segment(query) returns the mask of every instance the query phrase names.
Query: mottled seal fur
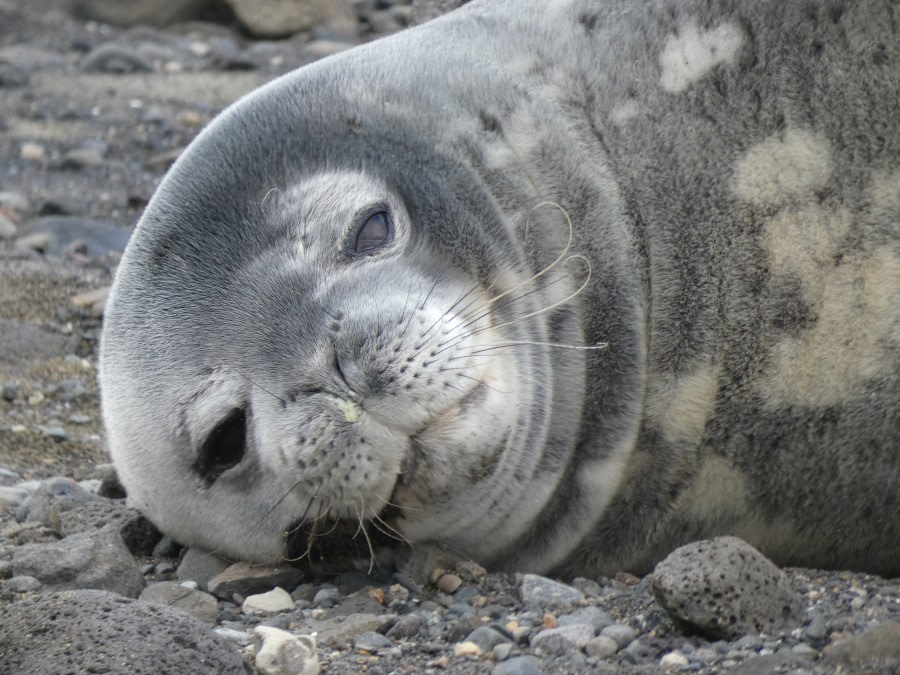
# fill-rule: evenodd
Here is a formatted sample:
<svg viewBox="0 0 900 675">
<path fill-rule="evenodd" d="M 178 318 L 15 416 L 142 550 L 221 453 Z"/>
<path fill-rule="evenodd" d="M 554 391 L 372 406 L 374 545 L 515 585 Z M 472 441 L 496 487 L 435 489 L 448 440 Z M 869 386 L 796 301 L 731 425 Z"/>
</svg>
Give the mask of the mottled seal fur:
<svg viewBox="0 0 900 675">
<path fill-rule="evenodd" d="M 174 165 L 145 212 L 124 255 L 107 308 L 101 354 L 103 409 L 112 456 L 132 502 L 179 541 L 260 562 L 326 551 L 344 539 L 366 546 L 375 535 L 439 544 L 495 568 L 590 574 L 646 570 L 679 543 L 725 533 L 742 537 L 779 563 L 900 574 L 900 46 L 898 4 L 890 2 L 484 0 L 417 28 L 318 62 L 279 79 L 235 104 L 209 126 Z"/>
</svg>

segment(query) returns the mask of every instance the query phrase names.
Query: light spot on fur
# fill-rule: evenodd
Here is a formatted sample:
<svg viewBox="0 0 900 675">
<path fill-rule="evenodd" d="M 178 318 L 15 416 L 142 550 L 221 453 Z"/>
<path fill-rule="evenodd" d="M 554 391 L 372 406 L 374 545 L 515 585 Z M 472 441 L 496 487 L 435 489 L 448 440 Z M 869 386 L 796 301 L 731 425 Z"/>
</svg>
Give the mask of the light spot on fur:
<svg viewBox="0 0 900 675">
<path fill-rule="evenodd" d="M 817 206 L 783 211 L 769 222 L 764 240 L 773 273 L 778 277 L 800 279 L 805 301 L 816 316 L 815 324 L 798 335 L 791 335 L 772 345 L 768 373 L 761 383 L 760 392 L 771 406 L 798 404 L 813 406 L 835 405 L 845 400 L 848 395 L 882 373 L 892 351 L 900 347 L 900 304 L 897 300 L 900 283 L 900 256 L 893 246 L 887 245 L 851 251 L 847 240 L 859 224 L 848 210 L 830 211 Z"/>
<path fill-rule="evenodd" d="M 733 24 L 722 24 L 709 31 L 701 30 L 695 21 L 690 21 L 680 30 L 679 34 L 669 36 L 659 58 L 661 69 L 660 85 L 666 91 L 672 93 L 682 92 L 695 82 L 701 79 L 715 67 L 733 61 L 744 40 L 743 32 Z"/>
<path fill-rule="evenodd" d="M 750 499 L 746 476 L 725 459 L 716 455 L 705 460 L 692 483 L 680 496 L 675 505 L 675 511 L 683 513 L 691 520 L 697 519 L 709 523 L 711 530 L 716 531 L 715 523 L 720 522 L 726 526 L 731 519 L 747 514 Z"/>
<path fill-rule="evenodd" d="M 755 205 L 781 204 L 792 198 L 823 186 L 832 174 L 831 149 L 825 138 L 807 130 L 789 129 L 781 135 L 772 136 L 750 148 L 743 158 L 736 163 L 734 178 L 734 193 L 741 199 Z"/>
<path fill-rule="evenodd" d="M 771 271 L 784 275 L 795 274 L 816 286 L 821 285 L 829 274 L 835 258 L 839 253 L 852 224 L 852 216 L 847 209 L 832 210 L 815 205 L 797 209 L 783 209 L 768 222 L 764 236 L 764 245 L 768 252 Z"/>
<path fill-rule="evenodd" d="M 704 364 L 691 373 L 677 377 L 662 377 L 651 386 L 647 402 L 647 416 L 655 421 L 664 438 L 670 442 L 695 444 L 700 441 L 708 419 L 713 413 L 717 389 L 718 369 L 711 364 Z"/>
<path fill-rule="evenodd" d="M 754 503 L 747 476 L 724 457 L 712 456 L 704 460 L 693 481 L 681 494 L 675 503 L 672 511 L 675 522 L 687 522 L 712 536 L 720 534 L 734 534 L 771 555 L 781 554 L 786 555 L 797 548 L 798 534 L 795 526 L 787 520 L 769 521 L 758 515 L 759 506 Z"/>
<path fill-rule="evenodd" d="M 900 169 L 896 169 L 890 172 L 876 172 L 873 176 L 870 192 L 871 196 L 873 215 L 877 218 L 883 218 L 900 214 Z"/>
<path fill-rule="evenodd" d="M 624 127 L 641 113 L 641 106 L 635 101 L 629 100 L 614 107 L 610 113 L 610 119 L 617 127 Z"/>
</svg>

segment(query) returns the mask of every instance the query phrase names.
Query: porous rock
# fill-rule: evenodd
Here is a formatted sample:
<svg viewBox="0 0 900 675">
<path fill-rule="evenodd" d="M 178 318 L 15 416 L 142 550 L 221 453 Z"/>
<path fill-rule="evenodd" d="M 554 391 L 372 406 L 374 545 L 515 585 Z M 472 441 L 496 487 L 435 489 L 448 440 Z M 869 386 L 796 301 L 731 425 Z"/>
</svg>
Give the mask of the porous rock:
<svg viewBox="0 0 900 675">
<path fill-rule="evenodd" d="M 712 540 L 695 542 L 679 548 L 658 564 L 651 577 L 651 585 L 656 599 L 674 619 L 712 637 L 729 639 L 748 634 L 773 633 L 779 630 L 799 626 L 802 622 L 802 599 L 791 589 L 787 576 L 770 561 L 743 540 L 735 537 L 720 537 Z"/>
<path fill-rule="evenodd" d="M 13 575 L 28 575 L 40 580 L 46 589 L 51 591 L 85 589 L 107 590 L 132 598 L 137 597 L 145 585 L 144 579 L 134 558 L 128 550 L 114 524 L 98 530 L 74 535 L 53 543 L 22 545 L 13 553 Z"/>
<path fill-rule="evenodd" d="M 159 605 L 134 601 L 107 591 L 80 590 L 35 595 L 7 606 L 0 627 L 0 672 L 36 675 L 55 675 L 59 673 L 128 673 L 134 675 L 156 675 L 160 673 L 183 673 L 219 675 L 243 675 L 247 673 L 237 646 L 218 636 L 205 626 L 181 611 Z"/>
<path fill-rule="evenodd" d="M 137 510 L 127 507 L 123 502 L 104 498 L 90 501 L 59 515 L 59 532 L 65 536 L 94 531 L 108 524 L 115 524 L 128 550 L 135 556 L 149 556 L 162 536 L 157 528 Z"/>
</svg>

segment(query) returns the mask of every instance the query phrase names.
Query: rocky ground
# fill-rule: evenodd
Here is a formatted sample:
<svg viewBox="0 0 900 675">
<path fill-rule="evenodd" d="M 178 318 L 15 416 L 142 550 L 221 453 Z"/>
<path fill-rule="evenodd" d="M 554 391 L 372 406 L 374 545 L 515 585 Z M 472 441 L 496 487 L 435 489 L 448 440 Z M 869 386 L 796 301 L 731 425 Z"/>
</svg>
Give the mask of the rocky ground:
<svg viewBox="0 0 900 675">
<path fill-rule="evenodd" d="M 322 577 L 289 568 L 250 568 L 177 547 L 119 501 L 103 444 L 96 378 L 97 350 L 105 292 L 131 228 L 170 163 L 204 124 L 233 99 L 293 67 L 403 27 L 413 12 L 433 13 L 451 3 L 355 2 L 286 36 L 260 38 L 244 3 L 186 2 L 195 12 L 169 15 L 180 22 L 119 27 L 85 17 L 116 19 L 115 10 L 135 3 L 0 0 L 0 606 L 0 672 L 217 672 L 497 673 L 578 672 L 900 672 L 900 582 L 852 573 L 770 568 L 764 560 L 744 563 L 754 553 L 729 540 L 694 547 L 665 563 L 651 576 L 569 580 L 564 584 L 532 575 L 490 574 L 473 564 L 418 550 L 401 571 L 386 557 L 370 577 L 364 560 L 360 570 Z M 179 2 L 161 0 L 139 4 L 171 9 Z"/>
</svg>

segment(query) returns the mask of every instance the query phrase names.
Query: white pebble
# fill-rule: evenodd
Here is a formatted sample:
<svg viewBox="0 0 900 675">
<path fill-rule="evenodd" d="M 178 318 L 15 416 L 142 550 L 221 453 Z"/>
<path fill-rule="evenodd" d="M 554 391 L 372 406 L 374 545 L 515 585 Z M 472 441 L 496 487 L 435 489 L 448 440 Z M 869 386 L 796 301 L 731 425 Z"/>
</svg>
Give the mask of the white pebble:
<svg viewBox="0 0 900 675">
<path fill-rule="evenodd" d="M 675 650 L 663 656 L 660 661 L 660 668 L 666 670 L 679 668 L 688 665 L 689 661 L 685 655 L 680 650 Z"/>
</svg>

